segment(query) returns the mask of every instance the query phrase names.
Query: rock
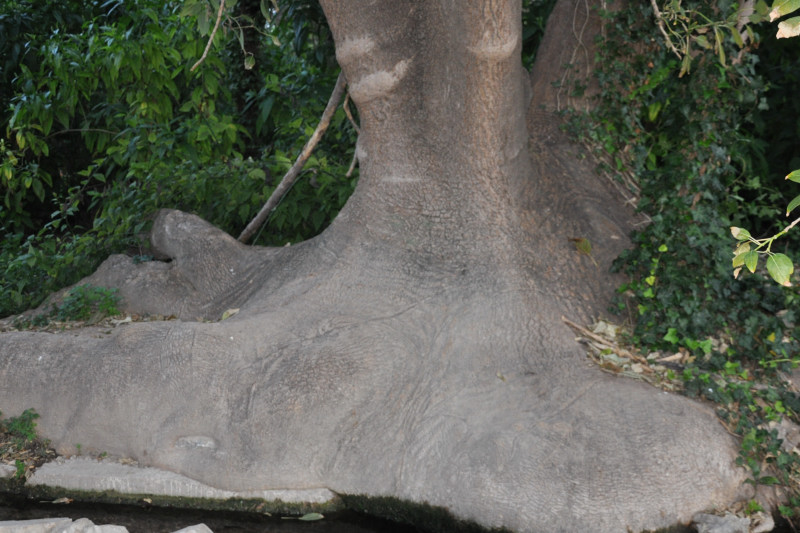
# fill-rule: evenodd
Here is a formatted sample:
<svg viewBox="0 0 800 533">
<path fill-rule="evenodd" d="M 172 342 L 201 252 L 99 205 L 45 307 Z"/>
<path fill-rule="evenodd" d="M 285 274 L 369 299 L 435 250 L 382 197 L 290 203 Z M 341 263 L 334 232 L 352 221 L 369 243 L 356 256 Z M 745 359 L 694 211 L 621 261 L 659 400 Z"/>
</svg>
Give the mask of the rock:
<svg viewBox="0 0 800 533">
<path fill-rule="evenodd" d="M 52 533 L 56 527 L 60 527 L 71 524 L 72 520 L 68 518 L 52 518 L 50 519 L 44 519 L 17 521 L 0 521 L 0 533 Z"/>
<path fill-rule="evenodd" d="M 95 525 L 90 519 L 82 518 L 68 524 L 58 526 L 50 533 L 129 533 L 126 527 L 114 525 Z"/>
<path fill-rule="evenodd" d="M 315 505 L 329 504 L 337 499 L 336 495 L 328 489 L 266 490 L 230 491 L 217 489 L 181 475 L 151 467 L 142 467 L 123 464 L 112 459 L 100 460 L 84 457 L 76 457 L 47 463 L 38 468 L 27 482 L 28 486 L 48 486 L 80 491 L 114 491 L 124 494 L 141 494 L 224 500 L 232 498 L 250 498 L 261 499 L 266 501 Z M 193 442 L 201 442 L 198 437 L 193 437 Z"/>
<path fill-rule="evenodd" d="M 126 527 L 115 525 L 96 525 L 88 519 L 84 518 L 73 521 L 68 518 L 49 518 L 43 519 L 16 521 L 0 521 L 0 533 L 129 533 Z M 183 528 L 173 533 L 214 533 L 207 525 L 201 523 Z"/>
<path fill-rule="evenodd" d="M 214 532 L 203 523 L 195 525 L 186 527 L 173 533 L 212 533 Z"/>
<path fill-rule="evenodd" d="M 750 529 L 750 521 L 748 518 L 738 517 L 732 514 L 727 514 L 723 516 L 711 515 L 712 514 L 699 513 L 693 517 L 693 521 L 698 533 L 749 533 Z"/>
<path fill-rule="evenodd" d="M 0 464 L 0 478 L 12 478 L 16 474 L 17 468 L 12 465 L 4 464 Z"/>
<path fill-rule="evenodd" d="M 85 518 L 80 519 L 74 522 L 68 518 L 50 518 L 46 519 L 41 519 L 18 521 L 4 521 L 0 522 L 0 533 L 129 533 L 125 527 L 112 525 L 96 525 L 89 520 Z"/>
</svg>

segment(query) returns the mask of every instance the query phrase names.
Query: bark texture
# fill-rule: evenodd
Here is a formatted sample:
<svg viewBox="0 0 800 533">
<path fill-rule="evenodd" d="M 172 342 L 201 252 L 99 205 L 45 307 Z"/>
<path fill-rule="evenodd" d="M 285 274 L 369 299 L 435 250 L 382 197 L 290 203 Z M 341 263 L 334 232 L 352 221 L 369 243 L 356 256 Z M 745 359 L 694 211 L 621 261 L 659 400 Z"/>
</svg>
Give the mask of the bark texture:
<svg viewBox="0 0 800 533">
<path fill-rule="evenodd" d="M 218 487 L 230 489 L 327 487 L 341 493 L 389 496 L 445 507 L 460 518 L 519 531 L 624 531 L 667 526 L 734 499 L 745 474 L 733 467 L 736 446 L 706 406 L 629 381 L 609 377 L 590 365 L 560 316 L 584 321 L 602 310 L 616 282 L 604 272 L 626 242 L 629 215 L 561 134 L 556 116 L 541 111 L 553 98 L 531 86 L 520 62 L 521 21 L 519 1 L 322 1 L 336 42 L 337 54 L 362 122 L 358 148 L 361 178 L 354 195 L 328 230 L 313 240 L 280 250 L 246 247 L 192 215 L 162 210 L 154 224 L 153 245 L 169 261 L 139 265 L 114 256 L 93 277 L 93 283 L 119 286 L 131 311 L 178 315 L 179 321 L 131 324 L 109 333 L 92 330 L 63 334 L 13 333 L 0 336 L 0 406 L 9 416 L 33 406 L 41 415 L 40 430 L 64 452 L 77 443 L 179 472 Z M 553 62 L 565 44 L 551 34 L 539 60 Z M 588 238 L 597 263 L 577 253 L 569 238 Z M 224 322 L 196 322 L 215 319 L 232 306 L 242 311 Z M 557 8 L 568 14 L 581 2 L 562 0 Z"/>
</svg>

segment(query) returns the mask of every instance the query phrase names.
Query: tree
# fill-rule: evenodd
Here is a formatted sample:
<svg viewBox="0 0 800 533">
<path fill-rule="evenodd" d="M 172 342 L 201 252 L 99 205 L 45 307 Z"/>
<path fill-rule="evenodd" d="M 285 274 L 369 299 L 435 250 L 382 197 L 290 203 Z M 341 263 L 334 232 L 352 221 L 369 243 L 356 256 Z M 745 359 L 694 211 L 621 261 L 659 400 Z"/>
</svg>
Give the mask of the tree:
<svg viewBox="0 0 800 533">
<path fill-rule="evenodd" d="M 590 366 L 561 316 L 584 321 L 602 311 L 615 284 L 606 269 L 625 245 L 631 215 L 560 130 L 553 109 L 569 97 L 550 82 L 563 77 L 563 63 L 571 62 L 573 75 L 590 73 L 592 36 L 600 21 L 575 0 L 558 1 L 530 77 L 520 63 L 520 1 L 502 0 L 460 3 L 388 1 L 322 3 L 362 126 L 357 148 L 361 174 L 357 190 L 325 233 L 299 245 L 277 248 L 248 248 L 194 216 L 166 209 L 155 220 L 151 240 L 164 261 L 136 264 L 124 256 L 112 256 L 88 281 L 119 288 L 129 312 L 178 315 L 177 321 L 135 323 L 106 334 L 90 328 L 77 334 L 8 333 L 0 337 L 0 402 L 10 415 L 32 407 L 41 413 L 39 428 L 63 452 L 78 443 L 175 471 L 227 489 L 328 487 L 340 493 L 387 496 L 444 507 L 459 518 L 521 531 L 641 530 L 687 521 L 696 511 L 733 502 L 745 475 L 734 466 L 735 443 L 705 406 L 636 383 L 611 377 Z M 577 253 L 572 238 L 592 244 L 591 258 Z M 234 307 L 239 314 L 220 322 L 223 312 Z"/>
</svg>

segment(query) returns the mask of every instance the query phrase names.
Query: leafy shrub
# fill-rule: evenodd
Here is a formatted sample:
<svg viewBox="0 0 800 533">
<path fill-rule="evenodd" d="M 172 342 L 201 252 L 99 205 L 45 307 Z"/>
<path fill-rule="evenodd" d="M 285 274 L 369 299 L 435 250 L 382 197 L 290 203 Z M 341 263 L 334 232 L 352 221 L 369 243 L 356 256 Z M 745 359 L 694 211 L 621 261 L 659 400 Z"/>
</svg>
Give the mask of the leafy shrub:
<svg viewBox="0 0 800 533">
<path fill-rule="evenodd" d="M 771 129 L 771 117 L 781 113 L 773 108 L 773 93 L 780 103 L 786 98 L 773 90 L 783 84 L 791 85 L 791 79 L 780 79 L 755 50 L 741 50 L 726 40 L 727 56 L 738 58 L 723 65 L 713 50 L 695 52 L 690 74 L 679 76 L 682 63 L 650 36 L 658 35 L 649 6 L 630 8 L 613 21 L 604 49 L 599 79 L 603 89 L 593 121 L 599 126 L 590 131 L 590 140 L 609 154 L 607 172 L 629 171 L 639 189 L 639 210 L 647 214 L 651 222 L 633 235 L 635 247 L 622 255 L 615 265 L 632 278 L 621 290 L 617 310 L 630 311 L 635 320 L 634 340 L 647 349 L 686 349 L 696 354 L 709 369 L 720 370 L 728 360 L 742 358 L 755 363 L 765 359 L 781 359 L 798 352 L 797 337 L 789 326 L 795 323 L 796 290 L 777 287 L 761 275 L 739 282 L 732 278 L 730 226 L 744 226 L 766 232 L 773 229 L 786 202 L 782 180 L 793 154 L 785 142 L 779 151 L 771 136 L 785 134 Z M 699 344 L 722 336 L 728 343 L 724 353 L 704 354 Z M 725 20 L 729 13 L 714 11 L 700 1 L 689 4 L 695 10 L 707 9 L 708 18 Z M 800 240 L 795 237 L 783 246 L 800 248 Z M 764 72 L 770 72 L 773 78 L 768 85 Z"/>
<path fill-rule="evenodd" d="M 27 409 L 17 417 L 13 417 L 6 419 L 0 419 L 0 429 L 8 433 L 12 438 L 12 442 L 16 447 L 21 448 L 26 444 L 32 442 L 37 438 L 35 420 L 40 416 L 32 409 Z"/>
<path fill-rule="evenodd" d="M 702 39 L 691 39 L 694 48 L 688 60 L 678 60 L 663 44 L 650 7 L 643 4 L 623 10 L 609 20 L 608 37 L 602 49 L 599 79 L 602 89 L 597 109 L 588 120 L 575 114 L 574 121 L 605 162 L 601 169 L 628 184 L 648 222 L 632 234 L 634 246 L 617 260 L 614 267 L 630 277 L 621 288 L 614 310 L 630 318 L 634 326 L 631 340 L 642 350 L 683 354 L 685 392 L 716 402 L 721 419 L 731 431 L 743 437 L 739 463 L 750 469 L 755 484 L 781 484 L 788 488 L 792 506 L 799 503 L 800 458 L 782 448 L 776 424 L 785 416 L 800 422 L 800 397 L 784 383 L 785 373 L 800 365 L 800 329 L 798 325 L 798 288 L 777 286 L 763 270 L 739 280 L 733 278 L 731 264 L 734 243 L 728 227 L 747 227 L 756 235 L 775 234 L 783 225 L 783 209 L 796 192 L 784 184 L 784 175 L 800 165 L 797 143 L 800 112 L 796 96 L 800 56 L 800 39 L 775 45 L 773 27 L 751 26 L 753 40 L 748 48 L 740 49 L 730 34 L 720 32 L 716 46 L 700 46 Z M 678 5 L 701 20 L 735 20 L 736 4 L 689 1 Z M 773 244 L 773 251 L 791 255 L 800 251 L 800 235 L 794 232 Z"/>
<path fill-rule="evenodd" d="M 76 320 L 86 320 L 93 316 L 111 316 L 119 314 L 117 307 L 119 302 L 118 290 L 86 285 L 80 285 L 70 290 L 61 302 L 53 307 L 51 316 L 61 321 Z"/>
<path fill-rule="evenodd" d="M 60 9 L 53 9 L 54 20 L 35 10 L 32 16 L 46 33 L 31 28 L 24 59 L 7 65 L 16 70 L 5 78 L 10 89 L 1 104 L 10 110 L 7 138 L 0 140 L 0 175 L 5 199 L 0 208 L 0 232 L 6 237 L 0 246 L 0 317 L 38 305 L 46 294 L 86 276 L 108 253 L 148 254 L 143 238 L 155 209 L 168 206 L 194 212 L 236 236 L 257 212 L 315 126 L 337 74 L 330 44 L 323 46 L 326 28 L 315 28 L 314 12 L 297 11 L 305 20 L 285 18 L 272 35 L 244 39 L 258 55 L 257 69 L 241 68 L 241 51 L 229 43 L 237 41 L 222 31 L 216 38 L 217 46 L 194 74 L 190 69 L 206 45 L 193 16 L 181 16 L 182 3 L 141 0 L 134 2 L 105 2 L 102 9 L 75 10 L 82 18 L 59 18 Z M 320 231 L 332 220 L 354 187 L 357 175 L 344 179 L 354 151 L 354 131 L 341 109 L 301 180 L 273 213 L 267 229 L 256 239 L 259 244 L 283 244 L 306 239 Z M 27 2 L 4 4 L 0 22 L 26 18 Z M 293 51 L 273 45 L 273 40 L 294 42 Z M 255 134 L 248 139 L 244 124 Z M 0 38 L 0 46 L 14 46 Z M 327 49 L 331 56 L 318 55 Z"/>
</svg>

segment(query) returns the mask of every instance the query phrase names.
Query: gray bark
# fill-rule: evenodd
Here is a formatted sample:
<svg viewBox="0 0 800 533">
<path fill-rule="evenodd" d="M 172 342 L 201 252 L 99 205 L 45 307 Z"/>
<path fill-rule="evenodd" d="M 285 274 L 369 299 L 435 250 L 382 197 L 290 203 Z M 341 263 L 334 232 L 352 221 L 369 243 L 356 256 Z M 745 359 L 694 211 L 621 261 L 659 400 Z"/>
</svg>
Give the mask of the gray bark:
<svg viewBox="0 0 800 533">
<path fill-rule="evenodd" d="M 737 446 L 706 406 L 640 384 L 609 376 L 592 367 L 560 316 L 584 321 L 602 311 L 616 281 L 604 272 L 625 243 L 630 215 L 558 130 L 556 117 L 540 110 L 548 96 L 530 88 L 519 59 L 521 30 L 519 1 L 327 1 L 323 3 L 362 126 L 358 147 L 362 175 L 354 195 L 328 230 L 308 242 L 279 250 L 244 246 L 191 215 L 164 210 L 155 222 L 153 245 L 172 262 L 137 265 L 117 256 L 90 281 L 120 286 L 131 311 L 178 315 L 179 321 L 130 324 L 108 333 L 90 329 L 62 334 L 18 333 L 0 335 L 0 406 L 8 416 L 33 406 L 41 415 L 40 429 L 63 452 L 75 446 L 126 455 L 228 489 L 328 487 L 336 492 L 388 496 L 445 507 L 458 517 L 518 531 L 619 531 L 661 527 L 687 520 L 697 511 L 733 502 L 745 474 L 733 466 Z M 576 251 L 569 238 L 588 238 L 599 266 Z M 552 35 L 539 60 L 551 60 L 561 51 Z M 242 310 L 225 322 L 196 322 L 216 319 L 231 306 Z M 204 437 L 213 447 L 184 446 L 195 437 Z"/>
</svg>

